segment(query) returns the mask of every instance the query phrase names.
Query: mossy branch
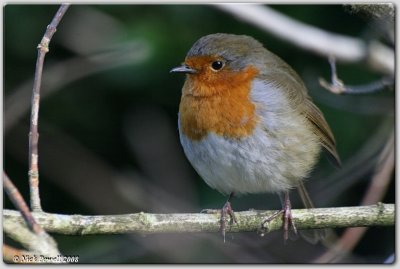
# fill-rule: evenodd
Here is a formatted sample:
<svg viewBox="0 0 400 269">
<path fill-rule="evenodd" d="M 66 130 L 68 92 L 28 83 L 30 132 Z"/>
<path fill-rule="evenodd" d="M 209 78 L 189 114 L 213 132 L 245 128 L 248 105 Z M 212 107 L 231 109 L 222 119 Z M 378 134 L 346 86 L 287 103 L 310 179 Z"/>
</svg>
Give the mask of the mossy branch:
<svg viewBox="0 0 400 269">
<path fill-rule="evenodd" d="M 55 214 L 42 212 L 37 212 L 32 214 L 37 221 L 46 231 L 54 233 L 71 235 L 142 233 L 145 234 L 156 233 L 214 232 L 219 231 L 220 223 L 220 219 L 219 210 L 214 213 L 201 213 L 163 214 L 141 213 L 118 215 L 100 215 L 92 216 Z M 376 226 L 389 226 L 394 225 L 395 219 L 395 208 L 394 204 L 389 204 L 377 203 L 379 204 L 368 206 L 327 208 L 305 209 L 296 209 L 292 210 L 293 218 L 298 229 L 309 229 L 332 228 Z M 238 223 L 233 225 L 228 225 L 228 232 L 252 232 L 260 230 L 262 221 L 263 220 L 277 211 L 265 211 L 250 210 L 235 213 Z M 24 221 L 19 212 L 11 210 L 4 210 L 3 215 L 5 222 L 18 222 L 25 225 Z M 270 222 L 269 231 L 273 231 L 281 229 L 282 225 L 282 218 L 277 218 Z"/>
</svg>

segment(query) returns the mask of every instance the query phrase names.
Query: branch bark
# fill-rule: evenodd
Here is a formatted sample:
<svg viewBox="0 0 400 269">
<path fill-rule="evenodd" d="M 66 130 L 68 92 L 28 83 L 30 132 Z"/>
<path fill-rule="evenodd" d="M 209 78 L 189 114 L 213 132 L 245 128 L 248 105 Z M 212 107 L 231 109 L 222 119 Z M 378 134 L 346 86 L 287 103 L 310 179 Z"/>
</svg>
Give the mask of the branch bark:
<svg viewBox="0 0 400 269">
<path fill-rule="evenodd" d="M 55 214 L 42 212 L 34 212 L 33 214 L 38 223 L 48 232 L 68 235 L 111 234 L 140 233 L 146 234 L 155 233 L 174 233 L 197 232 L 218 232 L 220 227 L 220 214 L 218 210 L 216 213 L 208 214 L 204 214 L 200 213 L 196 214 L 189 213 L 185 214 L 162 214 L 140 213 L 120 215 L 102 215 L 92 216 Z M 354 207 L 321 208 L 315 209 L 296 209 L 292 210 L 293 218 L 298 229 L 311 229 L 354 227 L 379 226 L 389 226 L 394 225 L 395 218 L 394 211 L 395 209 L 394 204 L 387 204 L 379 203 L 375 205 Z M 263 211 L 249 210 L 235 213 L 238 223 L 233 225 L 227 224 L 227 232 L 250 232 L 259 231 L 263 220 L 277 211 Z M 3 210 L 4 222 L 19 223 L 25 225 L 20 213 L 12 210 Z M 269 223 L 268 232 L 279 230 L 282 226 L 282 218 L 276 218 Z"/>
</svg>

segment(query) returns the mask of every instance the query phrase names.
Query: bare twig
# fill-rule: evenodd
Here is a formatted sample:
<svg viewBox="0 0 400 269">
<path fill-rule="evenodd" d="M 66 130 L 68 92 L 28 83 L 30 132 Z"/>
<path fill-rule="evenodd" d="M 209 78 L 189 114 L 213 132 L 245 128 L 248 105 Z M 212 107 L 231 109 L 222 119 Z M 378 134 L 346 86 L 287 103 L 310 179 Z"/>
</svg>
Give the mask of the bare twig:
<svg viewBox="0 0 400 269">
<path fill-rule="evenodd" d="M 373 204 L 381 200 L 384 196 L 391 180 L 391 176 L 394 170 L 394 133 L 393 131 L 380 155 L 369 187 L 361 203 L 363 205 Z M 323 255 L 316 260 L 317 263 L 337 262 L 349 253 L 356 245 L 368 229 L 368 227 L 358 227 L 356 228 L 347 228 L 337 243 Z"/>
<path fill-rule="evenodd" d="M 359 39 L 328 32 L 301 22 L 279 13 L 268 7 L 259 5 L 240 4 L 216 4 L 214 6 L 224 11 L 235 15 L 241 19 L 255 25 L 260 28 L 277 36 L 299 47 L 313 52 L 326 57 L 333 55 L 336 59 L 346 62 L 355 62 L 366 61 L 373 68 L 378 71 L 389 75 L 393 75 L 395 70 L 394 51 L 379 43 L 379 49 L 377 49 L 376 42 L 367 43 Z"/>
<path fill-rule="evenodd" d="M 32 99 L 31 100 L 31 114 L 29 140 L 29 175 L 30 193 L 31 209 L 34 211 L 42 211 L 41 207 L 39 191 L 39 180 L 38 157 L 38 139 L 39 141 L 38 124 L 39 105 L 40 97 L 40 91 L 42 76 L 44 59 L 46 54 L 49 50 L 49 44 L 54 34 L 59 23 L 69 6 L 69 4 L 62 4 L 51 22 L 47 27 L 46 31 L 41 41 L 38 46 L 38 55 L 34 79 Z"/>
<path fill-rule="evenodd" d="M 33 213 L 35 218 L 42 227 L 49 232 L 72 235 L 107 234 L 142 233 L 142 234 L 157 233 L 169 233 L 174 232 L 178 233 L 197 232 L 218 232 L 220 228 L 220 217 L 219 213 L 213 214 L 160 214 L 140 213 L 120 215 L 103 215 L 91 216 L 53 214 L 42 212 Z M 298 209 L 292 210 L 293 218 L 298 229 L 314 229 L 329 228 L 371 226 L 389 226 L 394 225 L 394 205 L 378 203 L 377 205 L 353 207 L 307 209 Z M 241 232 L 260 231 L 262 221 L 277 211 L 261 211 L 251 210 L 249 211 L 236 212 L 237 223 L 232 225 L 227 224 L 227 232 Z M 19 212 L 10 210 L 3 210 L 4 221 L 5 220 L 15 223 L 24 223 Z M 282 229 L 282 218 L 277 218 L 270 222 L 267 228 L 269 232 Z"/>
<path fill-rule="evenodd" d="M 373 204 L 379 201 L 381 201 L 386 193 L 387 189 L 392 178 L 391 176 L 394 170 L 395 160 L 395 155 L 394 130 L 392 130 L 391 134 L 384 148 L 380 154 L 375 169 L 370 185 L 360 205 L 366 205 Z"/>
<path fill-rule="evenodd" d="M 394 77 L 385 77 L 379 80 L 365 85 L 355 86 L 346 86 L 343 81 L 338 78 L 337 74 L 335 58 L 332 55 L 329 59 L 329 63 L 331 68 L 331 84 L 322 78 L 318 79 L 321 86 L 335 94 L 362 94 L 371 93 L 385 89 L 386 87 L 394 84 Z"/>
<path fill-rule="evenodd" d="M 20 211 L 28 226 L 31 230 L 37 234 L 43 233 L 44 232 L 42 228 L 37 224 L 30 211 L 22 196 L 18 190 L 9 178 L 5 172 L 3 172 L 3 186 L 14 206 Z"/>
</svg>

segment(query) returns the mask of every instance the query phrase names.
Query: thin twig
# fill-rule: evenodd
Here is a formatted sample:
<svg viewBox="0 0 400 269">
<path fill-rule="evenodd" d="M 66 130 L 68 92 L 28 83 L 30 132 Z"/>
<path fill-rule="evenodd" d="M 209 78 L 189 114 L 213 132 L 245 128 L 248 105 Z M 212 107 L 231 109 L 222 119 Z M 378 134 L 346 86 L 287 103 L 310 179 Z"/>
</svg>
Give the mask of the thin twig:
<svg viewBox="0 0 400 269">
<path fill-rule="evenodd" d="M 46 54 L 49 50 L 49 44 L 54 34 L 59 23 L 69 6 L 69 4 L 62 4 L 58 10 L 51 23 L 47 27 L 46 31 L 41 41 L 38 46 L 38 56 L 36 66 L 31 103 L 31 114 L 29 140 L 29 172 L 30 198 L 32 211 L 42 211 L 39 192 L 39 180 L 38 157 L 38 142 L 39 138 L 38 127 L 39 105 L 40 97 L 40 92 L 44 59 Z"/>
<path fill-rule="evenodd" d="M 319 79 L 320 85 L 331 92 L 337 94 L 364 94 L 371 93 L 383 90 L 388 86 L 394 85 L 394 81 L 393 77 L 384 77 L 380 80 L 369 83 L 365 85 L 351 86 L 345 85 L 342 80 L 338 78 L 335 59 L 332 55 L 329 58 L 329 62 L 331 69 L 331 84 L 322 78 Z"/>
<path fill-rule="evenodd" d="M 70 235 L 116 234 L 135 233 L 143 234 L 162 233 L 219 232 L 220 226 L 220 213 L 212 214 L 193 213 L 181 214 L 160 214 L 140 213 L 120 215 L 101 215 L 91 216 L 54 214 L 42 212 L 32 213 L 40 225 L 48 232 Z M 395 217 L 393 204 L 386 204 L 378 203 L 377 205 L 353 207 L 323 208 L 307 209 L 292 209 L 293 218 L 298 229 L 312 229 L 375 226 L 390 226 L 394 225 Z M 249 232 L 260 231 L 262 221 L 277 211 L 263 211 L 249 210 L 235 213 L 238 222 L 232 225 L 227 222 L 227 232 Z M 3 210 L 3 215 L 4 219 L 12 223 L 19 223 L 23 221 L 19 212 L 11 210 Z M 279 230 L 282 228 L 282 218 L 276 218 L 267 225 L 268 232 Z"/>
<path fill-rule="evenodd" d="M 3 172 L 3 187 L 4 189 L 7 193 L 10 199 L 16 208 L 20 211 L 28 226 L 34 233 L 39 234 L 44 233 L 43 229 L 39 226 L 33 217 L 29 209 L 22 196 L 18 190 L 9 178 L 5 172 Z"/>
</svg>

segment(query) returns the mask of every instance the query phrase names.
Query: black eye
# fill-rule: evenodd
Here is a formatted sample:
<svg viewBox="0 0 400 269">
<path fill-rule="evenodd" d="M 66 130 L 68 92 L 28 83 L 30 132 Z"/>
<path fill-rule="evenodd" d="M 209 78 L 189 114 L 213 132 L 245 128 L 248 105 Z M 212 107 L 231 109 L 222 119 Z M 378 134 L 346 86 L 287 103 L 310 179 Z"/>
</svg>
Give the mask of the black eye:
<svg viewBox="0 0 400 269">
<path fill-rule="evenodd" d="M 218 71 L 219 70 L 224 66 L 224 62 L 220 61 L 214 61 L 213 63 L 212 61 L 211 67 L 214 71 Z"/>
</svg>

